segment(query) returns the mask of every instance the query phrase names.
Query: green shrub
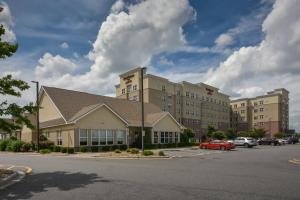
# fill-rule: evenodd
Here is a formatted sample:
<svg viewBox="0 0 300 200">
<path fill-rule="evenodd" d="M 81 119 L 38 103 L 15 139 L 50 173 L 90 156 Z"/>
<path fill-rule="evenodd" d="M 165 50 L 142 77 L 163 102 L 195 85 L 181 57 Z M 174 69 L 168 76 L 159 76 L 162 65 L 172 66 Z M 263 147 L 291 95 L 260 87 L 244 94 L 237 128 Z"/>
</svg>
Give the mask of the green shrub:
<svg viewBox="0 0 300 200">
<path fill-rule="evenodd" d="M 46 140 L 48 141 L 43 141 L 39 142 L 39 148 L 42 149 L 50 149 L 53 145 L 54 147 L 54 142 L 50 141 Z"/>
<path fill-rule="evenodd" d="M 97 146 L 93 146 L 90 148 L 91 152 L 99 152 L 99 149 L 102 147 Z"/>
<path fill-rule="evenodd" d="M 105 152 L 112 150 L 111 149 L 111 147 L 109 146 L 103 146 L 101 150 Z"/>
<path fill-rule="evenodd" d="M 31 144 L 29 143 L 23 143 L 22 148 L 21 146 L 21 151 L 24 152 L 26 152 L 30 151 L 31 147 Z"/>
<path fill-rule="evenodd" d="M 111 150 L 115 150 L 120 149 L 120 145 L 113 145 L 112 147 L 111 145 Z"/>
<path fill-rule="evenodd" d="M 25 142 L 24 142 L 20 140 L 9 140 L 9 141 L 6 148 L 7 151 L 18 152 L 20 152 L 22 147 Z"/>
<path fill-rule="evenodd" d="M 61 147 L 61 153 L 67 153 L 68 148 L 66 147 Z"/>
<path fill-rule="evenodd" d="M 87 147 L 85 146 L 81 146 L 80 148 L 80 152 L 84 152 L 82 153 L 87 152 Z"/>
<path fill-rule="evenodd" d="M 41 149 L 39 152 L 42 154 L 46 154 L 51 153 L 51 150 L 49 149 Z"/>
<path fill-rule="evenodd" d="M 125 151 L 129 153 L 131 152 L 131 148 L 129 148 Z"/>
<path fill-rule="evenodd" d="M 10 140 L 17 140 L 17 137 L 13 136 L 10 136 Z"/>
<path fill-rule="evenodd" d="M 159 151 L 158 154 L 160 156 L 165 156 L 165 155 L 164 151 Z"/>
<path fill-rule="evenodd" d="M 0 141 L 0 151 L 5 151 L 10 140 L 8 139 Z"/>
<path fill-rule="evenodd" d="M 61 147 L 59 146 L 54 145 L 52 148 L 53 150 L 53 152 L 60 152 L 61 151 Z"/>
<path fill-rule="evenodd" d="M 120 144 L 120 149 L 121 151 L 125 151 L 128 147 L 126 144 L 122 144 L 121 146 Z"/>
<path fill-rule="evenodd" d="M 139 153 L 139 149 L 133 148 L 131 148 L 130 151 L 131 154 L 138 154 Z"/>
<path fill-rule="evenodd" d="M 73 147 L 68 147 L 67 149 L 67 153 L 72 154 L 74 154 L 75 151 Z"/>
<path fill-rule="evenodd" d="M 143 153 L 144 156 L 149 156 L 155 154 L 153 152 L 149 150 L 145 150 Z"/>
<path fill-rule="evenodd" d="M 113 152 L 117 153 L 121 153 L 121 150 L 117 149 Z"/>
</svg>

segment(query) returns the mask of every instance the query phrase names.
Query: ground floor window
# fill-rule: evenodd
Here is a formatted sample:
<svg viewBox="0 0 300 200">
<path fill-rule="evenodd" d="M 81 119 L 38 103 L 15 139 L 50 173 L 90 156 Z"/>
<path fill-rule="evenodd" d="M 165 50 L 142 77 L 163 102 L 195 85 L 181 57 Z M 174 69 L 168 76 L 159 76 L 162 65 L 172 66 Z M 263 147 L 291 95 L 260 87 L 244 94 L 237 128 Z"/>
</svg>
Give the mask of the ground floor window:
<svg viewBox="0 0 300 200">
<path fill-rule="evenodd" d="M 179 135 L 176 131 L 174 135 L 175 136 L 174 139 L 175 139 L 175 143 L 178 143 L 179 141 Z"/>
<path fill-rule="evenodd" d="M 86 146 L 87 144 L 88 138 L 87 129 L 80 129 L 79 132 L 79 142 L 81 146 Z"/>
<path fill-rule="evenodd" d="M 160 135 L 160 143 L 165 143 L 165 132 L 161 132 Z"/>
<path fill-rule="evenodd" d="M 57 130 L 56 134 L 57 138 L 56 136 L 57 140 L 56 142 L 57 144 L 58 145 L 62 145 L 62 137 L 61 130 Z"/>
<path fill-rule="evenodd" d="M 156 144 L 158 143 L 158 133 L 159 132 L 155 131 L 153 137 L 153 143 Z"/>
<path fill-rule="evenodd" d="M 126 140 L 125 142 L 126 136 L 126 131 L 122 130 L 118 130 L 117 133 L 117 144 L 125 144 Z"/>
</svg>

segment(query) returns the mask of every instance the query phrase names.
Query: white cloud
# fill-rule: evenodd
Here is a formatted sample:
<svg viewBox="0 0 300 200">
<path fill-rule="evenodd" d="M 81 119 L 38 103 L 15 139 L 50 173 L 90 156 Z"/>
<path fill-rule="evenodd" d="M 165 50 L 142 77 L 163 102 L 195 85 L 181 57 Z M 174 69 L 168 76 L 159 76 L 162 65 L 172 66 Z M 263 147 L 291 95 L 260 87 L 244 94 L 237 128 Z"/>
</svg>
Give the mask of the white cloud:
<svg viewBox="0 0 300 200">
<path fill-rule="evenodd" d="M 165 56 L 161 56 L 159 59 L 159 63 L 162 65 L 169 66 L 174 66 L 174 62 L 170 60 L 168 60 Z"/>
<path fill-rule="evenodd" d="M 16 41 L 16 37 L 14 31 L 13 33 L 12 28 L 14 25 L 11 13 L 8 5 L 3 1 L 1 3 L 0 1 L 0 5 L 3 9 L 1 13 L 0 11 L 0 24 L 2 24 L 3 25 L 5 30 L 5 34 L 1 36 L 1 39 L 8 42 L 14 42 Z"/>
<path fill-rule="evenodd" d="M 114 13 L 118 13 L 122 10 L 124 9 L 125 5 L 124 1 L 122 0 L 118 0 L 112 5 L 111 10 L 111 12 Z"/>
<path fill-rule="evenodd" d="M 272 11 L 263 22 L 262 29 L 265 35 L 264 39 L 258 46 L 243 47 L 236 51 L 223 62 L 215 69 L 211 69 L 206 75 L 208 84 L 216 85 L 229 94 L 236 95 L 247 96 L 265 92 L 272 89 L 282 87 L 287 88 L 290 92 L 291 103 L 290 108 L 292 118 L 291 123 L 292 127 L 300 128 L 300 110 L 297 106 L 300 102 L 300 94 L 299 90 L 300 84 L 300 14 L 300 1 L 294 0 L 277 0 L 274 5 Z"/>
<path fill-rule="evenodd" d="M 76 64 L 70 60 L 62 57 L 59 55 L 54 56 L 49 53 L 45 53 L 41 59 L 39 59 L 39 65 L 36 67 L 35 72 L 38 78 L 62 78 L 60 77 L 66 74 L 69 74 L 76 69 Z"/>
<path fill-rule="evenodd" d="M 225 34 L 221 34 L 215 41 L 215 44 L 219 47 L 224 47 L 229 45 L 233 43 L 233 39 L 231 35 L 226 33 Z"/>
<path fill-rule="evenodd" d="M 66 42 L 64 42 L 59 46 L 63 49 L 68 49 L 69 47 L 68 43 Z"/>
</svg>

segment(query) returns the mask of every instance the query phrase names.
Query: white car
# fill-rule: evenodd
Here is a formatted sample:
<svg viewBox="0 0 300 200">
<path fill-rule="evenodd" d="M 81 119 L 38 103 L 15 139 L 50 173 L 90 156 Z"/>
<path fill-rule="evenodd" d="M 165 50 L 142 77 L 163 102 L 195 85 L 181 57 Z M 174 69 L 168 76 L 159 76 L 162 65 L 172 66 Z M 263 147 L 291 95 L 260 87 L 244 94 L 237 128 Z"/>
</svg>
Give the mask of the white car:
<svg viewBox="0 0 300 200">
<path fill-rule="evenodd" d="M 282 145 L 288 144 L 288 141 L 284 139 L 278 139 L 279 144 Z"/>
<path fill-rule="evenodd" d="M 232 142 L 237 146 L 243 146 L 247 148 L 250 148 L 257 145 L 257 143 L 255 139 L 250 137 L 238 137 Z"/>
</svg>

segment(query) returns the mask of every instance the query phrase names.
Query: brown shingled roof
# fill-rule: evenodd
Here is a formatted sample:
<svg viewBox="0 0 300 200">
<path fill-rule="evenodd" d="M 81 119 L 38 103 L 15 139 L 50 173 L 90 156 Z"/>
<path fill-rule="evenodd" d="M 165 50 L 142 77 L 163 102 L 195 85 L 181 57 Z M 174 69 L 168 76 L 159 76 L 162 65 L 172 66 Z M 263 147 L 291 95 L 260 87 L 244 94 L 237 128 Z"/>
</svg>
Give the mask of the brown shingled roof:
<svg viewBox="0 0 300 200">
<path fill-rule="evenodd" d="M 97 106 L 105 104 L 115 112 L 131 126 L 140 125 L 141 123 L 141 102 L 132 101 L 110 97 L 98 95 L 82 92 L 50 87 L 43 86 L 44 91 L 46 92 L 59 110 L 64 118 L 69 123 L 96 108 Z M 144 103 L 145 117 L 145 125 L 150 126 L 162 116 L 166 113 L 162 112 L 159 107 L 149 103 Z"/>
</svg>

